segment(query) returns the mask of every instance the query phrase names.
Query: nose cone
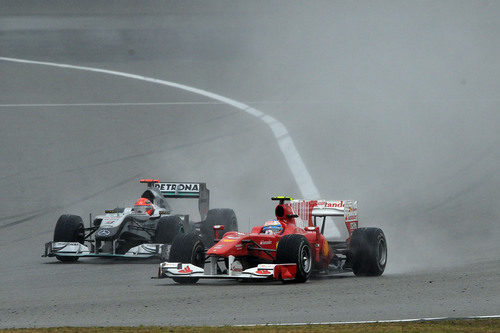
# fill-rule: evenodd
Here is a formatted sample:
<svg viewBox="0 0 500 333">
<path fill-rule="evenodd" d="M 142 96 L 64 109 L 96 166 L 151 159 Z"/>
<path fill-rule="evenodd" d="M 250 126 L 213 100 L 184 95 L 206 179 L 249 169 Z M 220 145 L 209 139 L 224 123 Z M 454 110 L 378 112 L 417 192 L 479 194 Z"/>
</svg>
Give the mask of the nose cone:
<svg viewBox="0 0 500 333">
<path fill-rule="evenodd" d="M 227 256 L 236 254 L 242 250 L 243 248 L 242 240 L 247 238 L 249 234 L 235 233 L 226 233 L 222 239 L 213 246 L 207 251 L 207 255 Z"/>
</svg>

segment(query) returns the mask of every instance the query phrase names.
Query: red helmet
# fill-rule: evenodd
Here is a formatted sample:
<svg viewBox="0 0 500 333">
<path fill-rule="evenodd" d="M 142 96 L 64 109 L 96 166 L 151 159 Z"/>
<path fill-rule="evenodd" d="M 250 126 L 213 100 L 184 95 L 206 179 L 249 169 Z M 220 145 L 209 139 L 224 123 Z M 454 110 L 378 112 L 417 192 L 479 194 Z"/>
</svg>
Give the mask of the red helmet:
<svg viewBox="0 0 500 333">
<path fill-rule="evenodd" d="M 154 211 L 154 208 L 152 203 L 148 199 L 144 198 L 141 198 L 135 203 L 134 210 L 137 213 L 148 213 L 146 214 L 152 215 Z"/>
</svg>

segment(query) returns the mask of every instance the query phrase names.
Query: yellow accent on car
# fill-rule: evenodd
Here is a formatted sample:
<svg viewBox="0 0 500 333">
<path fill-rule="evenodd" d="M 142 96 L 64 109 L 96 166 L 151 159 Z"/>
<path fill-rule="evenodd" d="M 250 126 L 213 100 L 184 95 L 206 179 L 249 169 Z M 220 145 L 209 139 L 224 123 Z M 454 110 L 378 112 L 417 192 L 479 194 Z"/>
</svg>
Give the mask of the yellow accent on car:
<svg viewBox="0 0 500 333">
<path fill-rule="evenodd" d="M 326 239 L 325 239 L 323 243 L 323 248 L 322 250 L 323 256 L 327 256 L 329 252 L 329 245 Z"/>
</svg>

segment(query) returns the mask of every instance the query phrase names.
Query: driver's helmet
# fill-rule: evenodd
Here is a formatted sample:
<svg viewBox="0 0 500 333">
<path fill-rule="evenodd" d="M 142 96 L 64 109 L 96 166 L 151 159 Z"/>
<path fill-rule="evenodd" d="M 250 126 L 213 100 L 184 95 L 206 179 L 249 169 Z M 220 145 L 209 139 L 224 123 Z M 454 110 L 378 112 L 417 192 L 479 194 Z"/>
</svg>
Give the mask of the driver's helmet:
<svg viewBox="0 0 500 333">
<path fill-rule="evenodd" d="M 267 221 L 263 227 L 262 229 L 262 233 L 274 235 L 272 234 L 278 234 L 282 232 L 283 230 L 283 228 L 280 222 L 276 220 L 271 220 L 273 221 Z"/>
<path fill-rule="evenodd" d="M 147 214 L 152 215 L 154 212 L 154 207 L 150 200 L 149 200 L 145 198 L 140 198 L 135 204 L 134 208 L 134 212 L 141 214 Z"/>
</svg>

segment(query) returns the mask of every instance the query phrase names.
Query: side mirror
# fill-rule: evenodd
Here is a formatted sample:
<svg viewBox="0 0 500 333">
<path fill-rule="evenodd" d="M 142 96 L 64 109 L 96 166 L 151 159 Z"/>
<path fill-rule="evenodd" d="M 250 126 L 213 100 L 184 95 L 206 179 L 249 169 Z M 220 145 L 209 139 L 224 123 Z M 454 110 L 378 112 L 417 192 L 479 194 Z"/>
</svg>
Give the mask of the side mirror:
<svg viewBox="0 0 500 333">
<path fill-rule="evenodd" d="M 225 230 L 224 229 L 224 225 L 215 225 L 213 226 L 214 234 L 214 241 L 217 242 L 220 240 L 219 237 L 219 231 Z"/>
<path fill-rule="evenodd" d="M 312 226 L 309 226 L 305 227 L 305 230 L 309 232 L 319 232 L 319 228 L 317 227 Z"/>
</svg>

